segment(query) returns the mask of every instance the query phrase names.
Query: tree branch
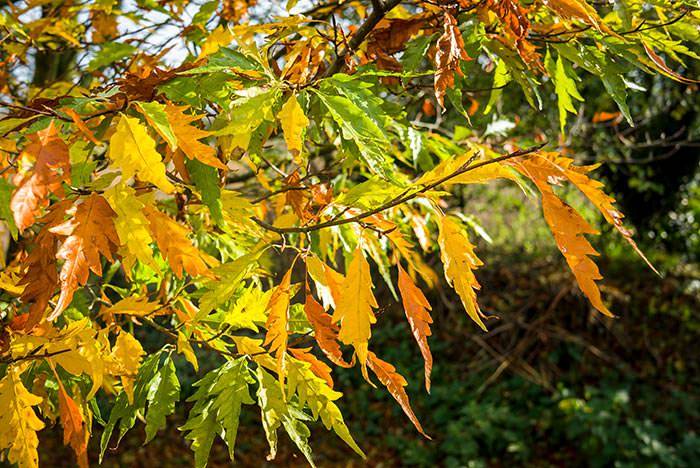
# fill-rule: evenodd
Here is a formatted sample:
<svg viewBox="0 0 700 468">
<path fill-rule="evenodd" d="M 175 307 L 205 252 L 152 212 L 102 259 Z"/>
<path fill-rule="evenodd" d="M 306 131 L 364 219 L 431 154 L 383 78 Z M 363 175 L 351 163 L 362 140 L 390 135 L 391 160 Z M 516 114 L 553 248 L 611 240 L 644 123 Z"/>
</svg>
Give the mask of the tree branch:
<svg viewBox="0 0 700 468">
<path fill-rule="evenodd" d="M 453 178 L 470 171 L 492 164 L 516 157 L 526 155 L 534 152 L 542 148 L 546 143 L 526 149 L 516 151 L 506 155 L 478 163 L 473 165 L 469 165 L 471 160 L 454 172 L 441 178 L 435 182 L 426 185 L 417 191 L 403 194 L 378 207 L 364 212 L 350 218 L 338 219 L 334 219 L 324 222 L 308 226 L 280 228 L 265 222 L 255 217 L 249 218 L 264 229 L 280 234 L 293 233 L 306 233 L 326 228 L 360 221 L 366 218 L 409 201 L 424 193 L 429 191 Z"/>
<path fill-rule="evenodd" d="M 347 47 L 339 54 L 323 76 L 328 77 L 340 71 L 348 54 L 354 51 L 360 46 L 375 27 L 384 17 L 388 12 L 399 4 L 402 0 L 390 0 L 385 3 L 380 0 L 372 0 L 373 10 L 362 25 L 357 30 L 348 43 Z"/>
</svg>

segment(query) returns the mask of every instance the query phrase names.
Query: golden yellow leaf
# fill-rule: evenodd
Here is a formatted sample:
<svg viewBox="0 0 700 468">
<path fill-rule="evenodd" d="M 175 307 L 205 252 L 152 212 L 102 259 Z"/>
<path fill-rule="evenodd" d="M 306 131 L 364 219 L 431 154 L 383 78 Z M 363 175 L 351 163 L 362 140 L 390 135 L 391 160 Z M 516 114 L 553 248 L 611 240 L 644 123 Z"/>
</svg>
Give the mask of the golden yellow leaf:
<svg viewBox="0 0 700 468">
<path fill-rule="evenodd" d="M 372 308 L 378 308 L 377 303 L 372 291 L 373 285 L 369 265 L 364 256 L 362 249 L 358 246 L 348 267 L 347 274 L 341 288 L 340 295 L 333 316 L 333 323 L 340 323 L 339 338 L 341 342 L 353 346 L 362 369 L 363 375 L 367 376 L 366 367 L 367 363 L 368 343 L 371 333 L 371 325 L 377 322 Z"/>
<path fill-rule="evenodd" d="M 143 181 L 150 182 L 166 193 L 174 192 L 175 188 L 171 182 L 167 179 L 165 166 L 160 155 L 156 151 L 156 143 L 139 120 L 122 114 L 117 125 L 116 130 L 110 139 L 109 158 L 113 161 L 115 166 L 120 168 L 124 179 L 128 179 L 136 175 Z"/>
<path fill-rule="evenodd" d="M 142 358 L 145 353 L 139 341 L 130 334 L 122 330 L 117 337 L 116 342 L 111 354 L 112 360 L 113 358 L 111 373 L 120 376 L 123 388 L 128 398 L 130 404 L 133 404 L 133 386 Z"/>
<path fill-rule="evenodd" d="M 0 428 L 0 450 L 8 449 L 8 459 L 10 463 L 15 463 L 21 468 L 33 468 L 38 467 L 38 439 L 36 432 L 43 428 L 44 424 L 37 416 L 32 407 L 39 405 L 43 399 L 29 392 L 24 386 L 20 377 L 23 367 L 11 365 L 7 369 L 5 377 L 0 382 Z"/>
<path fill-rule="evenodd" d="M 178 352 L 184 356 L 187 361 L 191 364 L 197 373 L 199 368 L 197 358 L 191 345 L 185 334 L 178 330 L 177 343 L 177 348 Z"/>
<path fill-rule="evenodd" d="M 438 239 L 441 251 L 441 256 L 444 267 L 445 276 L 449 284 L 454 287 L 461 299 L 463 305 L 469 316 L 473 320 L 484 330 L 487 330 L 482 320 L 483 316 L 478 305 L 475 291 L 481 289 L 473 271 L 483 264 L 474 252 L 474 248 L 457 222 L 448 216 L 441 216 L 440 221 L 439 237 Z"/>
<path fill-rule="evenodd" d="M 287 101 L 286 101 L 277 115 L 281 125 L 288 150 L 292 155 L 296 163 L 301 163 L 300 155 L 303 149 L 303 134 L 305 130 L 309 125 L 309 121 L 298 101 L 296 95 L 291 95 Z"/>
<path fill-rule="evenodd" d="M 200 54 L 197 58 L 198 60 L 206 57 L 218 51 L 222 47 L 224 47 L 231 43 L 233 39 L 233 34 L 224 25 L 220 25 L 208 36 L 201 48 Z"/>
<path fill-rule="evenodd" d="M 136 196 L 134 189 L 123 183 L 118 183 L 106 190 L 104 196 L 116 214 L 114 225 L 123 248 L 123 261 L 127 275 L 137 260 L 157 272 L 158 266 L 154 258 L 151 246 L 153 239 L 148 229 L 149 223 L 143 213 L 144 204 Z"/>
</svg>

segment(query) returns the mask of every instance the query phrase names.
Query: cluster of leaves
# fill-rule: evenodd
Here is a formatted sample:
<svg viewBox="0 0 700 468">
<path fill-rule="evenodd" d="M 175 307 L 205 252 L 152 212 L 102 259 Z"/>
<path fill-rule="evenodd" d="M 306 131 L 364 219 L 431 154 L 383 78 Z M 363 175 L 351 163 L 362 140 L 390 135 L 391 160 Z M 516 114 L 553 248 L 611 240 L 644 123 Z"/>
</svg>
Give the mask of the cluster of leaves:
<svg viewBox="0 0 700 468">
<path fill-rule="evenodd" d="M 3 71 L 0 86 L 8 112 L 0 121 L 2 178 L 0 213 L 14 242 L 1 276 L 2 312 L 0 403 L 0 446 L 13 464 L 36 466 L 38 432 L 48 420 L 59 419 L 80 465 L 87 465 L 87 445 L 94 421 L 102 425 L 102 455 L 117 429 L 117 443 L 138 419 L 146 422 L 147 441 L 156 436 L 181 398 L 171 354 L 180 352 L 198 371 L 197 346 L 219 354 L 222 364 L 199 379 L 187 422 L 181 428 L 194 451 L 197 466 L 204 466 L 217 435 L 227 444 L 232 459 L 242 405 L 258 404 L 273 459 L 281 427 L 312 465 L 309 422 L 318 420 L 362 456 L 341 415 L 330 366 L 357 367 L 370 384 L 373 376 L 392 394 L 418 431 L 424 432 L 409 403 L 405 379 L 370 348 L 370 339 L 381 309 L 373 293 L 372 267 L 402 306 L 424 359 L 425 387 L 430 391 L 430 305 L 418 284 L 435 287 L 439 277 L 422 256 L 440 253 L 446 281 L 454 288 L 470 318 L 484 330 L 488 316 L 478 307 L 476 270 L 482 266 L 466 229 L 475 223 L 450 202 L 453 187 L 504 179 L 520 185 L 526 194 L 540 193 L 545 220 L 583 292 L 597 311 L 611 317 L 597 283 L 602 277 L 591 257 L 597 253 L 584 235 L 597 233 L 554 189 L 565 182 L 578 189 L 616 230 L 638 251 L 613 200 L 589 174 L 593 167 L 576 165 L 564 148 L 546 150 L 537 134 L 514 141 L 495 140 L 474 128 L 457 143 L 441 136 L 435 125 L 420 120 L 453 109 L 467 123 L 476 111 L 487 113 L 499 103 L 500 89 L 512 79 L 536 110 L 546 89 L 556 92 L 563 128 L 577 98 L 577 72 L 596 73 L 631 122 L 625 99 L 630 67 L 692 84 L 663 60 L 658 51 L 682 64 L 681 55 L 696 58 L 688 43 L 696 43 L 698 14 L 690 3 L 625 1 L 599 11 L 582 0 L 550 0 L 527 5 L 509 1 L 330 2 L 299 13 L 295 1 L 287 4 L 294 14 L 256 17 L 250 1 L 211 1 L 200 5 L 176 0 L 120 6 L 118 2 L 33 1 L 10 3 L 1 15 Z M 485 103 L 470 95 L 467 70 L 493 77 L 493 89 Z M 157 350 L 144 350 L 137 336 L 140 326 L 156 330 L 171 342 Z M 108 418 L 102 418 L 94 398 L 99 390 L 116 397 Z M 172 26 L 176 33 L 159 44 L 151 40 Z M 33 58 L 33 83 L 26 79 Z"/>
</svg>

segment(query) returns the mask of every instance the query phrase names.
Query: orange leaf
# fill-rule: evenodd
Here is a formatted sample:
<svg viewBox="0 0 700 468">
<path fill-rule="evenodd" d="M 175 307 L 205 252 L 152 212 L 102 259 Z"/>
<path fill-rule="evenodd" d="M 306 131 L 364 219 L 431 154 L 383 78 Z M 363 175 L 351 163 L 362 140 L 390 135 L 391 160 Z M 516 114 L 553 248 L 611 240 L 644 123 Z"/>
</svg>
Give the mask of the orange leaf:
<svg viewBox="0 0 700 468">
<path fill-rule="evenodd" d="M 411 407 L 409 399 L 404 387 L 407 385 L 407 381 L 396 371 L 395 367 L 377 357 L 371 350 L 368 354 L 368 363 L 369 367 L 374 373 L 382 384 L 386 387 L 419 432 L 428 439 L 431 439 L 424 431 L 421 425 Z"/>
<path fill-rule="evenodd" d="M 73 399 L 68 395 L 62 383 L 59 378 L 59 389 L 58 396 L 61 421 L 64 431 L 64 445 L 70 445 L 76 455 L 79 468 L 89 467 L 87 449 L 88 440 L 90 435 L 80 409 Z"/>
<path fill-rule="evenodd" d="M 400 263 L 397 263 L 398 271 L 398 285 L 402 300 L 406 316 L 410 325 L 413 334 L 424 358 L 424 369 L 426 390 L 430 393 L 430 376 L 433 362 L 431 352 L 426 338 L 432 334 L 429 326 L 433 321 L 430 315 L 431 306 L 421 290 L 415 284 L 411 278 L 402 267 Z"/>
<path fill-rule="evenodd" d="M 340 346 L 337 340 L 339 328 L 337 324 L 333 323 L 332 318 L 316 300 L 312 295 L 307 282 L 306 289 L 306 298 L 304 306 L 305 314 L 314 331 L 314 337 L 321 350 L 328 358 L 332 362 L 338 366 L 347 368 L 351 366 L 343 358 Z"/>
<path fill-rule="evenodd" d="M 327 382 L 329 387 L 333 389 L 333 381 L 331 375 L 331 368 L 310 352 L 311 348 L 304 348 L 294 349 L 290 348 L 289 351 L 296 359 L 309 363 L 311 365 L 310 369 L 316 376 L 321 378 Z"/>
<path fill-rule="evenodd" d="M 116 215 L 108 203 L 102 196 L 93 193 L 78 205 L 73 217 L 67 221 L 50 229 L 51 232 L 67 237 L 58 251 L 56 257 L 65 261 L 60 272 L 61 293 L 55 309 L 49 316 L 47 320 L 52 320 L 59 316 L 70 303 L 77 288 L 87 282 L 90 270 L 100 277 L 102 274 L 100 254 L 104 255 L 109 261 L 113 261 L 112 255 L 119 245 L 119 240 L 113 221 Z"/>
<path fill-rule="evenodd" d="M 277 360 L 277 371 L 280 383 L 282 387 L 285 376 L 285 358 L 287 349 L 288 337 L 288 314 L 290 299 L 290 291 L 291 275 L 293 268 L 294 262 L 278 285 L 274 290 L 271 296 L 269 304 L 269 313 L 266 325 L 267 331 L 263 345 L 269 346 L 270 352 L 276 356 Z M 281 393 L 285 394 L 283 388 Z"/>
<path fill-rule="evenodd" d="M 82 119 L 78 113 L 74 110 L 70 108 L 65 108 L 64 111 L 70 117 L 81 132 L 93 143 L 97 145 L 100 143 L 96 138 L 94 134 L 90 128 L 86 124 Z"/>
<path fill-rule="evenodd" d="M 453 87 L 455 82 L 454 75 L 456 72 L 459 76 L 463 76 L 460 66 L 460 60 L 471 60 L 464 49 L 464 42 L 456 20 L 450 13 L 445 12 L 443 19 L 443 33 L 436 43 L 437 51 L 435 55 L 436 74 L 434 82 L 435 94 L 438 102 L 444 109 L 444 97 L 446 89 Z"/>
<path fill-rule="evenodd" d="M 61 182 L 70 180 L 70 167 L 68 147 L 59 136 L 52 120 L 47 128 L 29 136 L 30 141 L 23 154 L 36 160 L 32 173 L 24 178 L 19 184 L 12 197 L 10 205 L 16 225 L 21 232 L 33 224 L 41 208 L 47 206 L 49 193 L 62 194 Z"/>
<path fill-rule="evenodd" d="M 188 237 L 189 231 L 171 218 L 153 207 L 146 205 L 143 212 L 149 220 L 151 232 L 164 258 L 166 258 L 177 278 L 183 278 L 183 271 L 194 277 L 202 275 L 214 278 L 208 266 L 218 264 L 217 260 L 194 247 Z"/>
<path fill-rule="evenodd" d="M 622 230 L 621 215 L 612 208 L 612 199 L 601 191 L 599 182 L 590 180 L 584 173 L 591 168 L 569 168 L 572 160 L 550 153 L 539 153 L 534 157 L 511 162 L 517 170 L 532 180 L 542 194 L 542 204 L 544 215 L 559 249 L 564 256 L 582 291 L 597 310 L 608 316 L 613 315 L 604 304 L 596 281 L 603 278 L 590 256 L 599 255 L 586 238 L 584 234 L 598 234 L 597 230 L 590 226 L 582 216 L 557 196 L 550 184 L 556 183 L 563 178 L 573 177 L 574 182 L 601 210 L 606 218 L 611 217 L 613 224 L 617 221 Z M 626 236 L 632 242 L 631 238 Z"/>
<path fill-rule="evenodd" d="M 528 32 L 530 25 L 525 9 L 519 4 L 517 0 L 487 0 L 486 7 L 495 13 L 506 27 L 509 33 L 513 35 L 518 40 L 525 38 Z"/>
<path fill-rule="evenodd" d="M 226 170 L 227 168 L 216 156 L 216 150 L 211 146 L 204 144 L 199 141 L 203 138 L 209 136 L 209 132 L 200 129 L 189 124 L 193 122 L 200 120 L 201 116 L 187 114 L 183 111 L 188 110 L 188 106 L 176 106 L 169 102 L 164 109 L 166 113 L 172 130 L 176 137 L 178 146 L 189 159 L 196 159 L 205 164 L 221 169 Z"/>
</svg>

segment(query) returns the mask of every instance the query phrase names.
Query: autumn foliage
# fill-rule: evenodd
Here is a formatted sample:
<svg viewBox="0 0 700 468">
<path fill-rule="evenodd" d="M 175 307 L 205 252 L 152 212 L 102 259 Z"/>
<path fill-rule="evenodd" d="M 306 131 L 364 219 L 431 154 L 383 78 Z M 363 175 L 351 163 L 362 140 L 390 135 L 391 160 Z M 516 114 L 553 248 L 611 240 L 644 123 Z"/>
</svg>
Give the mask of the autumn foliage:
<svg viewBox="0 0 700 468">
<path fill-rule="evenodd" d="M 645 261 L 615 204 L 589 166 L 578 165 L 565 147 L 536 134 L 516 139 L 495 139 L 478 127 L 456 142 L 426 119 L 455 114 L 468 129 L 471 115 L 493 112 L 503 87 L 512 82 L 537 113 L 547 93 L 555 95 L 562 135 L 581 95 L 577 88 L 580 73 L 597 75 L 627 121 L 633 121 L 626 103 L 630 70 L 663 75 L 689 86 L 696 84 L 676 66 L 698 57 L 685 43 L 695 40 L 700 15 L 691 2 L 621 1 L 622 9 L 582 0 L 552 0 L 287 2 L 286 8 L 253 1 L 82 2 L 29 0 L 1 6 L 0 135 L 0 219 L 13 240 L 0 275 L 0 450 L 8 461 L 26 468 L 38 465 L 39 430 L 58 421 L 79 465 L 87 467 L 90 435 L 100 436 L 100 460 L 135 424 L 144 424 L 147 442 L 158 436 L 177 406 L 188 405 L 188 420 L 180 429 L 193 450 L 197 467 L 205 466 L 215 438 L 223 439 L 233 460 L 240 414 L 257 406 L 273 459 L 282 430 L 313 466 L 309 426 L 318 421 L 364 458 L 340 411 L 342 391 L 333 381 L 333 366 L 357 368 L 369 384 L 386 387 L 419 433 L 428 438 L 410 404 L 405 379 L 372 342 L 373 329 L 381 327 L 383 306 L 375 292 L 381 283 L 402 307 L 424 364 L 425 391 L 430 391 L 432 365 L 430 288 L 449 286 L 475 326 L 486 331 L 494 314 L 479 307 L 479 270 L 485 267 L 453 189 L 500 181 L 521 186 L 524 197 L 539 198 L 543 216 L 582 293 L 599 313 L 613 317 L 601 289 L 593 237 L 598 232 L 566 199 L 560 186 L 576 188 Z M 174 356 L 181 355 L 199 375 L 193 394 L 184 402 Z M 475 72 L 493 82 L 487 93 L 473 93 L 468 84 Z M 203 353 L 217 357 L 215 370 L 202 372 L 198 363 Z M 147 331 L 161 336 L 162 347 L 151 348 L 142 340 Z M 96 395 L 107 395 L 111 405 L 99 415 Z M 61 72 L 48 77 L 40 56 Z M 37 68 L 31 80 L 26 67 L 31 61 Z"/>
</svg>

